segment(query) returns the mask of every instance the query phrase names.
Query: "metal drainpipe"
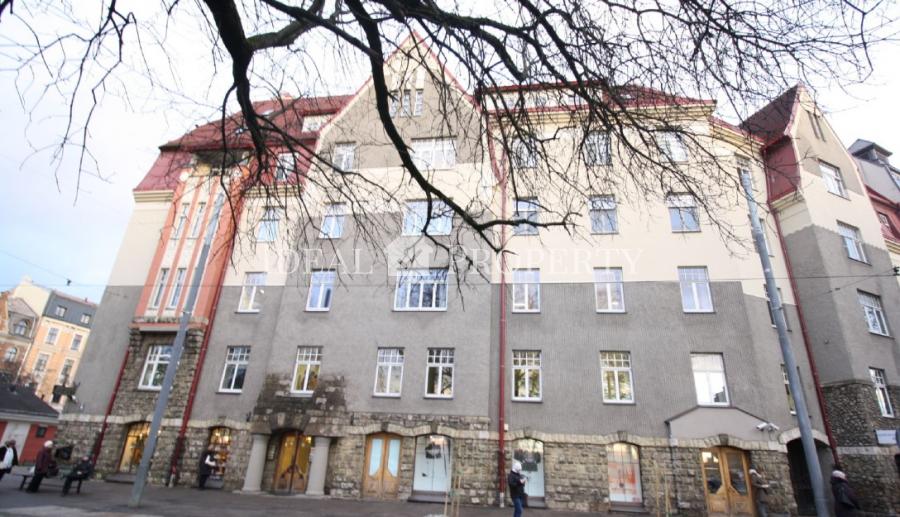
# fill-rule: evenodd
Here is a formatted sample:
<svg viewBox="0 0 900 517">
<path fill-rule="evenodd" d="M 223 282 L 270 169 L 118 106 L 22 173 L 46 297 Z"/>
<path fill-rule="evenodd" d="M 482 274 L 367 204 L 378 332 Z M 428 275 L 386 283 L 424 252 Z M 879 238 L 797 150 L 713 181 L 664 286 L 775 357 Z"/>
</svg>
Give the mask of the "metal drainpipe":
<svg viewBox="0 0 900 517">
<path fill-rule="evenodd" d="M 797 310 L 801 332 L 813 380 L 819 408 L 822 416 L 823 424 L 835 464 L 839 464 L 837 445 L 832 431 L 828 414 L 824 401 L 824 397 L 816 364 L 801 303 L 796 282 L 794 277 L 792 263 L 785 244 L 778 212 L 773 207 L 770 195 L 771 187 L 770 171 L 766 159 L 763 163 L 767 187 L 767 206 L 774 219 L 779 243 L 785 262 L 789 282 Z M 770 144 L 761 149 L 761 153 L 766 153 Z"/>
</svg>

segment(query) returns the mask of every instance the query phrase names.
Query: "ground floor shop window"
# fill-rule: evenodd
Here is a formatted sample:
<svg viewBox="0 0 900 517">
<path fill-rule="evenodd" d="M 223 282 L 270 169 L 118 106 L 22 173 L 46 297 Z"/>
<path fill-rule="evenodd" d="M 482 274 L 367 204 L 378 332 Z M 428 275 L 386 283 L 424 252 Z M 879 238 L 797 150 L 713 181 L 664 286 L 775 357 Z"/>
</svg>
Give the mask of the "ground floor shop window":
<svg viewBox="0 0 900 517">
<path fill-rule="evenodd" d="M 522 439 L 515 442 L 513 453 L 514 460 L 519 461 L 522 465 L 522 473 L 526 479 L 525 492 L 529 497 L 544 498 L 544 451 L 543 442 L 531 439 Z"/>
<path fill-rule="evenodd" d="M 208 447 L 214 454 L 216 465 L 210 477 L 210 481 L 217 482 L 222 482 L 224 477 L 230 453 L 230 446 L 232 438 L 232 433 L 230 428 L 226 427 L 215 427 L 210 430 L 209 442 Z"/>
<path fill-rule="evenodd" d="M 128 426 L 119 467 L 119 472 L 128 473 L 134 473 L 140 463 L 142 456 L 145 442 L 149 434 L 150 422 L 138 422 Z"/>
<path fill-rule="evenodd" d="M 633 503 L 638 504 L 642 502 L 642 498 L 640 474 L 640 459 L 638 447 L 627 443 L 614 443 L 607 447 L 608 472 L 610 495 L 610 501 L 618 503 Z"/>
<path fill-rule="evenodd" d="M 414 475 L 413 490 L 420 492 L 432 492 L 445 493 L 449 491 L 452 472 L 450 438 L 442 435 L 425 435 L 416 438 L 416 451 Z"/>
</svg>

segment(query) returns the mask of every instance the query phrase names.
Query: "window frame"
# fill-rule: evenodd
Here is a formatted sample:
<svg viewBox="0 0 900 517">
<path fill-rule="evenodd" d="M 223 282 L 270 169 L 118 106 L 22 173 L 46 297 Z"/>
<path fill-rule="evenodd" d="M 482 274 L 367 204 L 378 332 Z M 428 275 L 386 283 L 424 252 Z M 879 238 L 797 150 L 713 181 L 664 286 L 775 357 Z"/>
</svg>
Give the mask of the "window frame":
<svg viewBox="0 0 900 517">
<path fill-rule="evenodd" d="M 343 231 L 346 214 L 346 204 L 338 202 L 327 204 L 319 230 L 319 239 L 325 239 L 332 240 L 341 238 L 343 235 Z"/>
<path fill-rule="evenodd" d="M 791 415 L 797 415 L 796 410 L 795 403 L 791 389 L 787 372 L 785 364 L 781 364 L 781 371 L 783 378 L 784 385 L 788 402 L 788 408 Z"/>
<path fill-rule="evenodd" d="M 393 310 L 399 312 L 436 312 L 447 311 L 449 304 L 449 291 L 447 282 L 449 274 L 449 268 L 413 268 L 398 270 L 394 294 Z M 409 305 L 413 289 L 413 283 L 404 284 L 404 279 L 414 276 L 417 280 L 419 296 L 419 305 L 415 306 Z M 423 308 L 425 285 L 433 285 L 432 306 Z M 403 306 L 398 305 L 398 294 L 402 285 L 408 286 L 404 298 L 408 303 Z M 446 305 L 440 306 L 436 303 L 441 299 L 438 295 L 442 287 L 444 292 L 443 299 Z M 434 280 L 435 276 L 427 278 L 421 272 L 426 272 L 431 275 L 443 276 L 442 282 Z"/>
<path fill-rule="evenodd" d="M 435 236 L 444 236 L 452 234 L 453 224 L 453 213 L 445 202 L 436 199 L 432 200 L 430 220 L 428 224 L 427 233 L 425 231 L 426 213 L 428 206 L 427 200 L 414 200 L 406 201 L 403 211 L 403 219 L 401 230 L 401 236 L 420 236 L 424 235 Z"/>
<path fill-rule="evenodd" d="M 405 362 L 405 350 L 401 347 L 378 347 L 376 353 L 376 365 L 373 389 L 373 397 L 382 398 L 400 398 L 402 394 L 403 378 Z M 394 370 L 399 368 L 399 385 L 396 392 L 392 391 L 391 386 Z M 386 391 L 379 392 L 379 383 L 381 371 L 385 371 L 385 385 Z"/>
<path fill-rule="evenodd" d="M 582 146 L 582 159 L 585 165 L 589 167 L 609 166 L 612 162 L 611 155 L 610 135 L 608 131 L 590 131 L 585 136 Z"/>
<path fill-rule="evenodd" d="M 181 212 L 177 216 L 177 222 L 172 234 L 172 239 L 176 240 L 180 239 L 184 232 L 184 228 L 187 224 L 189 217 L 191 203 L 187 202 L 183 202 L 181 205 Z"/>
<path fill-rule="evenodd" d="M 539 350 L 512 350 L 512 358 L 511 365 L 512 373 L 511 377 L 512 383 L 511 400 L 518 402 L 542 402 L 543 390 L 543 369 L 542 352 Z M 531 377 L 528 373 L 535 370 L 538 372 L 538 394 L 536 397 L 516 395 L 516 370 L 523 370 L 525 379 L 524 390 L 526 394 L 531 392 Z M 518 360 L 536 360 L 537 364 L 516 364 L 517 358 L 517 354 L 523 354 Z M 536 354 L 536 356 L 526 354 Z"/>
<path fill-rule="evenodd" d="M 163 297 L 170 272 L 170 268 L 160 268 L 157 278 L 156 287 L 153 294 L 152 294 L 148 308 L 153 309 L 158 309 L 163 301 Z"/>
<path fill-rule="evenodd" d="M 80 348 L 83 341 L 84 337 L 83 335 L 78 333 L 74 333 L 72 340 L 69 347 L 70 351 L 77 352 Z"/>
<path fill-rule="evenodd" d="M 599 359 L 600 363 L 601 396 L 604 404 L 612 404 L 623 405 L 636 404 L 635 387 L 631 353 L 627 351 L 600 351 Z M 618 398 L 607 398 L 605 373 L 613 372 L 615 380 L 615 396 Z M 630 391 L 630 399 L 621 398 L 620 388 L 619 384 L 620 374 L 627 373 L 628 380 L 628 384 Z M 623 360 L 627 362 L 627 366 L 612 366 L 605 364 L 608 360 Z M 603 358 L 607 354 L 617 355 L 617 357 Z"/>
<path fill-rule="evenodd" d="M 257 298 L 262 294 L 260 290 L 266 288 L 267 272 L 251 271 L 244 272 L 244 279 L 239 299 L 239 304 L 236 312 L 241 313 L 259 313 L 261 310 L 261 299 L 257 302 Z M 248 309 L 243 307 L 245 289 L 252 288 L 250 296 Z M 260 278 L 260 283 L 249 283 L 251 275 L 259 275 L 254 278 Z M 254 305 L 259 307 L 254 309 Z"/>
<path fill-rule="evenodd" d="M 321 372 L 322 362 L 322 346 L 298 346 L 294 366 L 290 388 L 290 392 L 295 395 L 307 396 L 312 396 L 318 384 L 318 380 Z M 307 365 L 304 373 L 304 377 L 302 385 L 304 389 L 297 390 L 297 377 L 300 365 Z M 313 367 L 315 367 L 315 386 L 309 390 L 309 383 Z"/>
<path fill-rule="evenodd" d="M 57 378 L 56 384 L 59 385 L 66 386 L 71 379 L 73 372 L 75 368 L 75 360 L 72 358 L 66 358 L 64 360 Z M 65 370 L 68 366 L 68 371 Z M 62 378 L 65 374 L 65 379 Z"/>
<path fill-rule="evenodd" d="M 671 193 L 666 196 L 666 204 L 669 215 L 670 224 L 672 233 L 698 233 L 702 231 L 702 226 L 700 220 L 700 215 L 695 196 L 689 193 Z M 686 224 L 685 214 L 690 214 L 696 227 L 690 226 Z M 676 219 L 676 213 L 679 224 L 677 228 L 675 224 Z"/>
<path fill-rule="evenodd" d="M 59 329 L 56 327 L 49 327 L 47 333 L 45 337 L 44 344 L 55 346 L 59 336 Z"/>
<path fill-rule="evenodd" d="M 64 318 L 68 312 L 68 308 L 64 306 L 60 305 L 57 305 L 54 310 L 54 315 L 57 317 Z"/>
<path fill-rule="evenodd" d="M 246 345 L 227 346 L 225 360 L 219 386 L 218 393 L 227 393 L 232 394 L 237 393 L 241 393 L 245 382 L 252 350 L 250 346 Z M 238 376 L 238 372 L 243 366 L 243 375 L 241 379 L 241 386 L 237 388 L 234 387 Z M 229 371 L 229 366 L 233 366 L 231 373 L 229 385 L 227 389 L 225 386 Z"/>
<path fill-rule="evenodd" d="M 11 363 L 15 362 L 18 356 L 18 348 L 15 346 L 10 346 L 5 350 L 4 355 L 3 361 L 7 363 Z"/>
<path fill-rule="evenodd" d="M 141 375 L 138 381 L 138 389 L 148 391 L 160 391 L 164 380 L 167 368 L 171 364 L 172 350 L 172 345 L 151 345 L 148 349 Z M 152 383 L 161 365 L 162 371 L 159 386 L 154 386 Z"/>
<path fill-rule="evenodd" d="M 306 306 L 305 310 L 308 312 L 329 312 L 333 303 L 334 291 L 334 282 L 336 275 L 336 270 L 332 269 L 317 269 L 310 272 L 310 281 Z M 320 302 L 315 306 L 312 305 L 314 289 L 318 288 L 317 300 Z M 327 304 L 321 304 L 325 293 L 327 293 Z M 320 279 L 324 277 L 329 280 L 327 284 Z"/>
<path fill-rule="evenodd" d="M 841 237 L 842 243 L 848 258 L 861 263 L 869 264 L 861 234 L 859 228 L 848 224 L 838 220 L 837 223 L 839 236 Z"/>
<path fill-rule="evenodd" d="M 455 348 L 432 347 L 427 349 L 426 364 L 424 397 L 435 399 L 453 399 L 455 392 Z M 444 369 L 450 369 L 450 391 L 449 395 L 445 395 L 438 393 L 431 393 L 429 380 L 432 368 L 437 368 L 437 386 L 440 392 L 445 374 Z"/>
<path fill-rule="evenodd" d="M 12 326 L 11 333 L 14 335 L 22 337 L 28 337 L 30 325 L 26 319 L 20 319 Z"/>
<path fill-rule="evenodd" d="M 356 170 L 356 156 L 357 144 L 354 142 L 339 142 L 335 144 L 333 152 L 332 166 L 337 169 L 343 171 L 352 171 Z"/>
<path fill-rule="evenodd" d="M 880 296 L 861 290 L 857 290 L 858 300 L 863 310 L 866 323 L 869 333 L 887 337 L 891 337 L 890 329 L 888 326 L 882 302 Z M 880 329 L 873 329 L 869 312 L 871 311 L 879 325 Z M 863 302 L 869 300 L 873 303 L 870 305 Z"/>
<path fill-rule="evenodd" d="M 411 151 L 411 157 L 416 166 L 422 170 L 431 170 L 433 171 L 454 169 L 457 165 L 457 149 L 455 137 L 448 137 L 420 138 L 416 138 L 412 140 Z M 425 159 L 427 153 L 428 159 Z M 440 160 L 435 158 L 440 157 Z"/>
<path fill-rule="evenodd" d="M 534 236 L 539 234 L 539 228 L 536 224 L 539 220 L 540 207 L 537 198 L 530 198 L 515 199 L 515 209 L 513 213 L 513 219 L 522 219 L 529 222 L 520 223 L 512 227 L 512 234 L 515 236 Z M 521 209 L 526 207 L 526 211 Z"/>
<path fill-rule="evenodd" d="M 536 268 L 517 268 L 512 270 L 512 298 L 511 311 L 514 313 L 541 313 L 541 292 L 540 269 Z M 532 289 L 536 291 L 535 299 L 537 304 L 532 308 L 530 305 Z M 518 303 L 517 298 L 520 293 L 524 294 L 524 304 Z"/>
<path fill-rule="evenodd" d="M 190 228 L 188 232 L 188 238 L 195 239 L 199 236 L 205 214 L 207 202 L 198 202 Z"/>
<path fill-rule="evenodd" d="M 715 313 L 715 304 L 713 299 L 708 269 L 706 266 L 678 266 L 679 285 L 679 289 L 683 312 L 686 313 Z M 709 309 L 704 309 L 699 306 L 700 300 L 698 288 L 696 287 L 702 283 L 692 280 L 684 280 L 681 273 L 689 270 L 697 271 L 702 270 L 705 275 L 705 285 L 708 301 L 709 299 Z M 691 289 L 694 302 L 694 308 L 689 308 L 685 305 L 684 290 L 684 285 L 685 281 L 691 282 Z"/>
<path fill-rule="evenodd" d="M 514 168 L 519 170 L 536 169 L 538 166 L 538 143 L 536 138 L 520 139 L 513 140 L 510 146 L 510 160 Z"/>
<path fill-rule="evenodd" d="M 256 243 L 271 243 L 278 240 L 279 229 L 281 216 L 279 212 L 279 208 L 275 206 L 264 206 L 263 213 L 257 227 L 256 238 Z"/>
<path fill-rule="evenodd" d="M 617 211 L 618 205 L 617 201 L 614 195 L 610 194 L 602 194 L 593 196 L 588 199 L 589 214 L 589 218 L 591 226 L 591 233 L 597 235 L 613 235 L 619 233 L 618 215 Z M 607 230 L 603 228 L 598 228 L 605 219 L 612 230 Z"/>
<path fill-rule="evenodd" d="M 656 141 L 660 154 L 670 162 L 676 164 L 681 163 L 685 163 L 689 161 L 689 153 L 681 133 L 669 130 L 670 131 L 659 131 L 656 135 Z"/>
<path fill-rule="evenodd" d="M 623 268 L 619 267 L 597 267 L 593 269 L 595 302 L 595 309 L 597 313 L 625 313 L 627 310 L 624 295 L 624 275 Z M 617 283 L 619 295 L 621 302 L 621 309 L 602 309 L 600 306 L 600 292 L 599 288 L 602 283 L 607 286 L 606 292 L 607 306 L 612 307 L 610 286 Z M 598 274 L 603 272 L 612 272 L 618 279 L 613 281 L 601 280 Z"/>
<path fill-rule="evenodd" d="M 829 193 L 845 199 L 849 199 L 845 183 L 840 168 L 823 161 L 818 161 L 819 171 L 825 184 L 826 190 Z M 831 187 L 836 187 L 837 192 L 833 191 Z"/>
<path fill-rule="evenodd" d="M 176 268 L 176 273 L 169 299 L 169 301 L 166 306 L 166 309 L 176 309 L 184 288 L 185 280 L 187 273 L 187 267 Z"/>
<path fill-rule="evenodd" d="M 869 367 L 869 374 L 875 390 L 876 400 L 882 417 L 895 418 L 895 413 L 892 402 L 890 398 L 890 391 L 887 383 L 884 369 Z"/>
<path fill-rule="evenodd" d="M 690 354 L 692 376 L 694 383 L 697 405 L 704 407 L 731 407 L 731 402 L 730 391 L 728 386 L 727 375 L 724 360 L 724 354 L 720 353 L 708 353 L 701 352 Z M 711 392 L 711 383 L 709 382 L 711 374 L 720 374 L 722 378 L 722 383 L 724 388 L 725 402 L 714 402 L 715 394 Z M 721 365 L 721 371 L 717 370 L 697 369 L 694 364 L 694 357 L 716 357 Z M 706 383 L 707 393 L 713 401 L 706 403 L 701 401 L 697 377 L 698 373 L 706 375 Z"/>
<path fill-rule="evenodd" d="M 81 324 L 86 325 L 90 325 L 92 319 L 92 315 L 88 313 L 84 313 L 80 316 L 80 320 Z"/>
</svg>

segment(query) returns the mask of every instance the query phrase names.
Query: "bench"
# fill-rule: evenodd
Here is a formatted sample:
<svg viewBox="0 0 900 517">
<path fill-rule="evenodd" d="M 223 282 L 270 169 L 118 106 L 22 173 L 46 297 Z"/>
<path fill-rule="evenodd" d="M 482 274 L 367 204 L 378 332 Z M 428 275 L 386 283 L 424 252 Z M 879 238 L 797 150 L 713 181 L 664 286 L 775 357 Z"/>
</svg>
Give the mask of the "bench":
<svg viewBox="0 0 900 517">
<path fill-rule="evenodd" d="M 18 490 L 24 490 L 27 483 L 34 477 L 34 466 L 17 466 L 12 468 L 10 474 L 23 477 Z M 42 486 L 49 482 L 51 486 L 62 488 L 66 477 L 71 471 L 71 469 L 62 469 L 61 467 L 59 474 L 53 477 L 47 475 L 42 482 Z M 83 479 L 79 479 L 72 482 L 76 489 L 76 493 L 80 494 Z"/>
</svg>

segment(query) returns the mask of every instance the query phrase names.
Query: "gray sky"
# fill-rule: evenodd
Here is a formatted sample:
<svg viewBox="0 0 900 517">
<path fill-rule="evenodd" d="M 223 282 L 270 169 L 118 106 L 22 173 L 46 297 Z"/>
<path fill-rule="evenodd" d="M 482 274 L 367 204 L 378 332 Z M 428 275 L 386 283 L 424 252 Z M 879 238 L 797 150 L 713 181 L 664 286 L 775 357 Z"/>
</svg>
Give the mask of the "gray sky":
<svg viewBox="0 0 900 517">
<path fill-rule="evenodd" d="M 181 97 L 149 83 L 146 77 L 127 69 L 121 80 L 105 95 L 90 128 L 90 148 L 102 178 L 87 174 L 81 176 L 80 188 L 76 188 L 77 150 L 69 148 L 59 164 L 53 157 L 65 126 L 65 102 L 60 95 L 50 92 L 34 107 L 42 77 L 20 79 L 0 60 L 0 117 L 4 127 L 0 149 L 0 290 L 10 289 L 26 274 L 40 284 L 99 301 L 113 264 L 133 208 L 132 191 L 156 159 L 158 146 L 214 115 L 216 107 L 228 86 L 227 69 L 213 70 L 205 37 L 189 24 L 170 24 L 162 45 L 150 44 L 150 62 L 160 75 L 160 82 L 175 86 L 185 94 Z M 851 86 L 847 92 L 830 85 L 818 85 L 817 96 L 846 147 L 858 138 L 876 141 L 888 149 L 900 153 L 900 133 L 896 129 L 900 108 L 896 95 L 900 88 L 900 43 L 890 43 L 874 51 L 875 72 L 864 85 Z M 0 47 L 25 36 L 4 19 Z M 351 93 L 360 85 L 361 78 L 342 89 L 335 89 L 330 93 Z M 27 110 L 14 93 L 16 88 L 26 91 Z M 179 52 L 168 52 L 170 63 L 160 58 L 168 48 L 177 48 Z"/>
</svg>

